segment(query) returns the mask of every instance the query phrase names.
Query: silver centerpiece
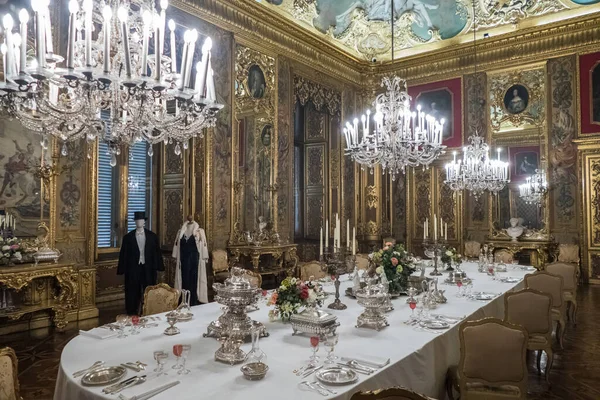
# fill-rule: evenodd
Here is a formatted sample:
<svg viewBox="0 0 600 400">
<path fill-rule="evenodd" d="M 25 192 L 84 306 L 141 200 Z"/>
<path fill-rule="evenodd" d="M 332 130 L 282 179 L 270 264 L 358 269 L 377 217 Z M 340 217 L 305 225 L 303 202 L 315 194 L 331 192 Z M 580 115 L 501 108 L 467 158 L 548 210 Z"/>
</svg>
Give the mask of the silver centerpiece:
<svg viewBox="0 0 600 400">
<path fill-rule="evenodd" d="M 374 329 L 378 331 L 389 325 L 386 318 L 381 311 L 387 300 L 387 294 L 384 289 L 382 284 L 375 284 L 376 278 L 372 277 L 367 279 L 367 286 L 355 292 L 359 305 L 363 306 L 365 309 L 362 314 L 358 316 L 356 327 L 365 327 Z"/>
<path fill-rule="evenodd" d="M 335 276 L 334 287 L 335 285 L 335 300 L 327 306 L 328 308 L 338 310 L 344 310 L 348 307 L 340 300 L 340 295 L 339 291 L 340 283 L 339 277 L 344 274 L 350 272 L 349 265 L 354 268 L 356 261 L 356 256 L 350 256 L 350 251 L 346 248 L 334 247 L 332 252 L 326 249 L 320 260 L 323 271 L 324 271 Z"/>
<path fill-rule="evenodd" d="M 290 320 L 295 336 L 298 332 L 321 336 L 330 333 L 334 333 L 341 323 L 337 322 L 337 317 L 313 306 L 308 306 L 301 313 L 292 315 Z"/>
<path fill-rule="evenodd" d="M 224 284 L 216 283 L 212 286 L 215 292 L 215 301 L 225 306 L 224 312 L 216 321 L 212 321 L 203 337 L 217 337 L 222 344 L 215 354 L 215 360 L 233 364 L 243 362 L 246 355 L 239 347 L 245 340 L 251 336 L 253 330 L 258 329 L 262 336 L 268 336 L 266 329 L 261 323 L 254 321 L 246 315 L 246 308 L 255 302 L 262 289 L 253 287 L 245 276 L 243 269 L 235 267 L 231 271 L 231 275 Z"/>
</svg>

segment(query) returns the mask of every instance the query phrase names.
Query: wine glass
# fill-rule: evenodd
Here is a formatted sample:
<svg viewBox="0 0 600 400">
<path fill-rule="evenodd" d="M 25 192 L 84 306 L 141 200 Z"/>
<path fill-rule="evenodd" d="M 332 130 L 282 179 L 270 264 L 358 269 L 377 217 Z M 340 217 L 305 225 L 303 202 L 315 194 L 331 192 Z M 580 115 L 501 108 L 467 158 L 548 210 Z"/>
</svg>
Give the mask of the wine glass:
<svg viewBox="0 0 600 400">
<path fill-rule="evenodd" d="M 457 291 L 456 297 L 463 297 L 464 295 L 461 290 L 463 285 L 462 279 L 461 281 L 460 279 L 456 281 L 456 284 L 458 288 L 458 293 Z"/>
<path fill-rule="evenodd" d="M 417 302 L 415 298 L 411 298 L 408 304 L 411 310 L 411 315 L 409 321 L 410 322 L 411 322 L 415 321 L 415 316 L 414 311 L 416 308 Z"/>
<path fill-rule="evenodd" d="M 488 269 L 487 274 L 492 277 L 492 280 L 495 280 L 495 267 L 493 263 L 491 263 L 488 265 Z"/>
<path fill-rule="evenodd" d="M 313 351 L 312 355 L 309 359 L 312 363 L 316 363 L 319 359 L 319 357 L 315 354 L 318 352 L 320 339 L 319 336 L 313 336 L 311 337 L 310 338 L 310 343 L 312 347 Z"/>
<path fill-rule="evenodd" d="M 176 369 L 181 369 L 180 359 L 182 354 L 182 346 L 181 344 L 177 344 L 173 346 L 173 353 L 176 358 L 176 362 L 175 365 L 172 366 L 172 369 L 178 370 Z"/>
<path fill-rule="evenodd" d="M 324 344 L 329 348 L 328 350 L 328 354 L 325 363 L 328 364 L 333 364 L 337 361 L 336 360 L 338 357 L 334 355 L 334 351 L 335 347 L 338 343 L 339 337 L 336 333 L 330 333 L 326 336 Z"/>
<path fill-rule="evenodd" d="M 466 283 L 465 292 L 464 296 L 468 298 L 470 298 L 472 294 L 473 284 L 471 280 L 468 280 Z"/>
<path fill-rule="evenodd" d="M 119 327 L 119 332 L 117 337 L 122 339 L 123 338 L 127 337 L 127 335 L 125 331 L 125 328 L 127 324 L 128 316 L 126 315 L 118 315 L 116 319 L 116 322 Z"/>
<path fill-rule="evenodd" d="M 191 350 L 191 345 L 187 344 L 183 344 L 185 345 L 180 345 L 181 347 L 181 351 L 180 356 L 182 359 L 181 367 L 177 373 L 177 374 L 182 375 L 186 375 L 190 373 L 191 372 L 190 370 L 186 368 L 186 363 L 187 357 L 188 357 Z"/>
<path fill-rule="evenodd" d="M 140 319 L 139 316 L 135 315 L 131 317 L 131 322 L 132 326 L 131 335 L 137 335 L 140 333 L 139 328 Z"/>
<path fill-rule="evenodd" d="M 161 350 L 159 351 L 155 351 L 154 354 L 154 358 L 157 362 L 157 366 L 154 370 L 154 372 L 157 372 L 157 376 L 166 375 L 168 374 L 164 371 L 164 366 L 166 363 L 168 357 L 167 353 Z"/>
</svg>

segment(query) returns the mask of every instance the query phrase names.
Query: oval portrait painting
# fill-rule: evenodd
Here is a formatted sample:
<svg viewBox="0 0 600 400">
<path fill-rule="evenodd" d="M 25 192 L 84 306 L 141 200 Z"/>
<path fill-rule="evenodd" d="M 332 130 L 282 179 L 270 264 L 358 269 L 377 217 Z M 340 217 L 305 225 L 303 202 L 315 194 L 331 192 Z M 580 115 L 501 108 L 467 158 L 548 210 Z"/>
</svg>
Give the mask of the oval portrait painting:
<svg viewBox="0 0 600 400">
<path fill-rule="evenodd" d="M 268 147 L 271 145 L 272 135 L 272 129 L 273 129 L 272 125 L 268 124 L 263 127 L 261 134 L 261 141 L 263 145 L 263 146 Z"/>
<path fill-rule="evenodd" d="M 252 97 L 259 99 L 263 97 L 265 93 L 266 85 L 264 73 L 258 65 L 252 65 L 249 69 L 247 82 L 248 86 L 248 90 Z"/>
<path fill-rule="evenodd" d="M 514 115 L 519 114 L 526 110 L 528 105 L 529 97 L 529 93 L 526 87 L 519 84 L 517 84 L 510 87 L 507 91 L 504 96 L 504 105 L 507 112 Z"/>
</svg>

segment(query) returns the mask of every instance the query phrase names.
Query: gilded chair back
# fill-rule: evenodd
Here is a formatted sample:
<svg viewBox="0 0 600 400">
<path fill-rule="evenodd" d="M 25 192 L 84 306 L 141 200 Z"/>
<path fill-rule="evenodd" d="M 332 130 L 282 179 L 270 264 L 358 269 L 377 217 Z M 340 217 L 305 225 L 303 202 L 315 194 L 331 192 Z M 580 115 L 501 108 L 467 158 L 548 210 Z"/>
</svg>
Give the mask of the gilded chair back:
<svg viewBox="0 0 600 400">
<path fill-rule="evenodd" d="M 222 249 L 218 250 L 212 250 L 212 263 L 213 275 L 221 272 L 227 272 L 229 269 L 227 251 Z"/>
<path fill-rule="evenodd" d="M 362 254 L 356 254 L 356 264 L 358 269 L 361 270 L 366 270 L 369 268 L 370 262 L 368 255 Z"/>
<path fill-rule="evenodd" d="M 250 282 L 251 286 L 261 288 L 262 286 L 262 275 L 260 275 L 260 273 L 255 272 L 251 270 L 245 269 L 244 274 L 246 278 Z"/>
<path fill-rule="evenodd" d="M 415 392 L 405 388 L 399 387 L 392 387 L 394 388 L 381 389 L 374 391 L 358 392 L 353 395 L 350 400 L 433 400 L 433 399 L 424 395 Z"/>
<path fill-rule="evenodd" d="M 550 295 L 533 289 L 525 289 L 520 291 L 506 293 L 504 297 L 505 307 L 505 321 L 524 327 L 529 335 L 544 336 L 550 344 L 553 328 L 551 312 L 552 304 L 552 299 Z"/>
<path fill-rule="evenodd" d="M 559 244 L 558 251 L 559 249 L 558 258 L 558 262 L 574 263 L 579 264 L 580 260 L 579 253 L 579 246 L 576 244 Z"/>
<path fill-rule="evenodd" d="M 311 279 L 311 277 L 314 279 L 320 279 L 327 276 L 327 272 L 322 270 L 322 265 L 316 261 L 312 261 L 304 264 L 300 268 L 300 279 L 305 281 Z"/>
<path fill-rule="evenodd" d="M 528 374 L 526 362 L 526 352 L 528 340 L 527 331 L 523 328 L 495 318 L 488 318 L 477 321 L 464 322 L 460 327 L 459 334 L 461 352 L 458 370 L 461 400 L 480 399 L 526 399 Z"/>
<path fill-rule="evenodd" d="M 562 310 L 564 303 L 563 299 L 564 281 L 562 276 L 552 274 L 545 271 L 541 271 L 533 274 L 527 274 L 524 279 L 525 281 L 525 287 L 529 289 L 533 289 L 550 295 L 552 299 L 552 308 L 555 309 Z"/>
<path fill-rule="evenodd" d="M 510 250 L 506 249 L 498 249 L 494 254 L 494 261 L 498 263 L 502 262 L 503 263 L 510 264 L 513 262 L 514 256 L 512 252 Z"/>
<path fill-rule="evenodd" d="M 464 253 L 465 257 L 469 258 L 476 259 L 479 257 L 481 248 L 481 244 L 479 242 L 475 241 L 467 241 L 465 244 L 465 249 Z"/>
<path fill-rule="evenodd" d="M 19 392 L 18 371 L 18 363 L 16 355 L 13 349 L 8 347 L 0 349 L 0 400 L 20 400 Z"/>
<path fill-rule="evenodd" d="M 145 316 L 171 311 L 177 308 L 180 296 L 180 291 L 161 282 L 159 285 L 149 286 L 145 289 L 144 295 L 143 314 Z"/>
<path fill-rule="evenodd" d="M 562 276 L 564 285 L 563 288 L 564 291 L 575 292 L 577 285 L 577 265 L 563 262 L 555 262 L 550 264 L 546 265 L 545 270 L 550 273 L 556 275 Z"/>
</svg>

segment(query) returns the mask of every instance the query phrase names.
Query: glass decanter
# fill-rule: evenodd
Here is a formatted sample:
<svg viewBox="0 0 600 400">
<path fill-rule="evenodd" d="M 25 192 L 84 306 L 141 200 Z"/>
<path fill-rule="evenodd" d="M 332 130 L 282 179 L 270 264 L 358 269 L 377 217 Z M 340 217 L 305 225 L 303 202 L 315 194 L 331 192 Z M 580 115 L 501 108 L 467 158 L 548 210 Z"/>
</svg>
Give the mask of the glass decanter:
<svg viewBox="0 0 600 400">
<path fill-rule="evenodd" d="M 245 360 L 246 365 L 250 364 L 254 365 L 258 363 L 267 364 L 267 355 L 261 350 L 259 345 L 260 333 L 260 329 L 253 329 L 251 333 L 252 343 L 252 347 L 251 351 L 247 353 Z"/>
</svg>

